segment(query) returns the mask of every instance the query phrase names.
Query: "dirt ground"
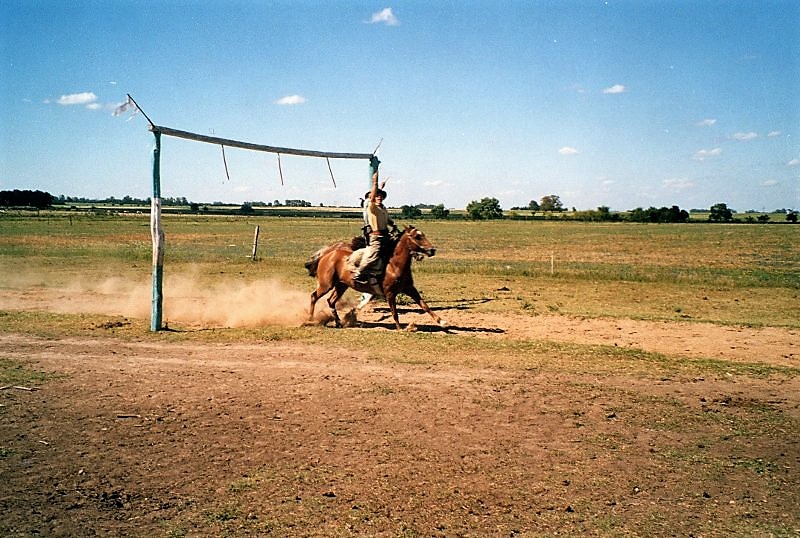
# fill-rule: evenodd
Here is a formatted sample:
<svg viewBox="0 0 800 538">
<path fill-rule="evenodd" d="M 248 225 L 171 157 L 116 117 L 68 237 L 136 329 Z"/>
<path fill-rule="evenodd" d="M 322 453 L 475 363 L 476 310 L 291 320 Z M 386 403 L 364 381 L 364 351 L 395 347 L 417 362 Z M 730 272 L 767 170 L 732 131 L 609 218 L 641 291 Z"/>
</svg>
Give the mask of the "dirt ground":
<svg viewBox="0 0 800 538">
<path fill-rule="evenodd" d="M 19 360 L 37 371 L 60 374 L 34 387 L 0 389 L 0 536 L 485 536 L 594 535 L 687 536 L 800 536 L 800 377 L 792 374 L 750 375 L 718 372 L 698 377 L 578 374 L 544 370 L 382 362 L 346 349 L 323 352 L 304 343 L 208 344 L 126 342 L 109 337 L 48 340 L 21 334 L 0 334 L 0 358 Z M 628 347 L 693 359 L 718 359 L 744 364 L 798 368 L 800 333 L 782 328 L 751 329 L 698 324 L 480 314 L 457 310 L 441 312 L 456 333 L 497 340 L 526 339 Z M 342 329 L 381 331 L 386 311 L 378 306 L 358 317 L 377 329 Z M 403 309 L 402 320 L 434 331 L 430 319 Z"/>
</svg>

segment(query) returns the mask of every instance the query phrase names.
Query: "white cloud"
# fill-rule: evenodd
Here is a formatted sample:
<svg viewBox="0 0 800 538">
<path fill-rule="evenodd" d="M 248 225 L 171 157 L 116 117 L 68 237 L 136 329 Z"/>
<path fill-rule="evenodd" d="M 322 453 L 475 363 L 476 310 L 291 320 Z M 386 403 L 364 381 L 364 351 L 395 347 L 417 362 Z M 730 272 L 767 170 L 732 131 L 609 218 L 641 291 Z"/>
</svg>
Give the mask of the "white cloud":
<svg viewBox="0 0 800 538">
<path fill-rule="evenodd" d="M 427 181 L 423 183 L 424 186 L 429 187 L 438 187 L 444 185 L 444 182 L 441 180 L 430 180 L 432 181 Z"/>
<path fill-rule="evenodd" d="M 93 102 L 86 105 L 86 108 L 92 110 L 99 110 L 105 107 L 101 104 L 96 102 Z"/>
<path fill-rule="evenodd" d="M 306 98 L 299 95 L 288 95 L 290 96 L 285 96 L 275 101 L 274 104 L 283 105 L 296 105 L 303 104 L 307 102 Z"/>
<path fill-rule="evenodd" d="M 713 118 L 708 118 L 696 123 L 696 126 L 701 127 L 710 127 L 716 124 L 717 120 Z"/>
<path fill-rule="evenodd" d="M 391 7 L 387 7 L 379 12 L 373 13 L 369 22 L 371 24 L 384 24 L 390 26 L 394 26 L 399 25 L 399 21 L 394 14 Z"/>
<path fill-rule="evenodd" d="M 92 92 L 82 92 L 71 94 L 63 95 L 58 99 L 57 103 L 64 106 L 75 105 L 83 105 L 91 103 L 97 100 L 97 96 Z"/>
<path fill-rule="evenodd" d="M 687 178 L 671 178 L 663 180 L 663 185 L 664 187 L 673 191 L 681 191 L 690 188 L 694 187 L 694 183 Z"/>
<path fill-rule="evenodd" d="M 792 159 L 786 165 L 792 167 L 800 165 L 800 159 L 796 158 Z"/>
<path fill-rule="evenodd" d="M 762 183 L 762 186 L 769 187 L 775 186 L 779 184 L 779 181 L 772 179 L 771 180 L 767 180 Z"/>
<path fill-rule="evenodd" d="M 624 85 L 620 84 L 616 84 L 612 86 L 604 89 L 603 92 L 605 94 L 620 94 L 625 92 L 626 91 L 626 87 Z"/>
<path fill-rule="evenodd" d="M 778 137 L 782 135 L 782 132 L 780 131 L 774 130 L 776 131 L 770 131 L 767 135 L 767 137 L 774 138 L 774 137 Z"/>
<path fill-rule="evenodd" d="M 702 161 L 708 158 L 720 156 L 722 152 L 721 148 L 714 148 L 709 150 L 707 149 L 702 149 L 696 152 L 693 156 L 694 160 Z"/>
<path fill-rule="evenodd" d="M 579 152 L 576 148 L 570 147 L 566 147 L 566 146 L 561 148 L 557 151 L 562 155 L 575 155 L 579 154 Z"/>
<path fill-rule="evenodd" d="M 737 132 L 731 136 L 732 139 L 740 141 L 748 141 L 757 138 L 758 134 L 754 132 Z"/>
</svg>

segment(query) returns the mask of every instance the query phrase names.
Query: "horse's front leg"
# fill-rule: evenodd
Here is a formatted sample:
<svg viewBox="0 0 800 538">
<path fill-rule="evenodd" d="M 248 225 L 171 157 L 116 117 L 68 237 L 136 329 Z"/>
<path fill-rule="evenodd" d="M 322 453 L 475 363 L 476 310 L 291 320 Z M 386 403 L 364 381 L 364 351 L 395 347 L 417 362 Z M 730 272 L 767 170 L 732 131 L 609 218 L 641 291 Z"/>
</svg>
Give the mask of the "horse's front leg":
<svg viewBox="0 0 800 538">
<path fill-rule="evenodd" d="M 402 328 L 399 322 L 398 315 L 396 307 L 396 293 L 392 292 L 386 291 L 384 295 L 387 302 L 389 306 L 392 317 L 395 323 L 397 329 L 402 329 Z"/>
<path fill-rule="evenodd" d="M 413 285 L 404 291 L 410 297 L 426 312 L 434 319 L 437 324 L 444 327 L 448 324 L 442 319 L 434 312 L 430 308 L 427 304 L 422 298 L 421 295 L 415 287 Z"/>
</svg>

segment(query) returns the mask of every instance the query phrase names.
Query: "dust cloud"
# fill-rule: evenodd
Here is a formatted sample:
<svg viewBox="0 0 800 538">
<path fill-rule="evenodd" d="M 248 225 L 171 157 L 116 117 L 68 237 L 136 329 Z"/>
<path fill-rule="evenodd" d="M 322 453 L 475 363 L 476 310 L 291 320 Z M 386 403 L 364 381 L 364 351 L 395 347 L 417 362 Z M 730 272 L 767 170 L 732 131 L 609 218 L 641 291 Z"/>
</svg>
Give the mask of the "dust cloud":
<svg viewBox="0 0 800 538">
<path fill-rule="evenodd" d="M 268 279 L 245 282 L 236 280 L 211 283 L 191 273 L 165 275 L 163 285 L 163 321 L 168 324 L 177 323 L 206 327 L 253 327 L 269 325 L 299 326 L 306 320 L 310 294 L 313 284 L 306 290 L 291 289 L 276 280 Z M 64 313 L 90 313 L 122 316 L 148 319 L 151 314 L 152 285 L 150 276 L 133 275 L 109 277 L 95 282 L 75 281 L 53 286 L 46 285 L 47 276 L 27 276 L 6 281 L 0 290 L 0 309 L 43 310 Z M 319 321 L 330 315 L 324 300 L 318 303 Z"/>
</svg>

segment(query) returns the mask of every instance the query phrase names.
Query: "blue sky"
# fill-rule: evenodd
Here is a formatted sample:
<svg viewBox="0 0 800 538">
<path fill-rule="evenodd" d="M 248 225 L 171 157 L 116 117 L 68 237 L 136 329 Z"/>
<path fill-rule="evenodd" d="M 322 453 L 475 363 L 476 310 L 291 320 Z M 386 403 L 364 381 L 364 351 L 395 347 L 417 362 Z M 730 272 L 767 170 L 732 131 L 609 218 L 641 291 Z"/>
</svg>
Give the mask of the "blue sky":
<svg viewBox="0 0 800 538">
<path fill-rule="evenodd" d="M 143 117 L 111 114 L 129 92 L 156 125 L 267 145 L 368 154 L 380 143 L 381 176 L 388 179 L 388 205 L 431 203 L 458 209 L 486 196 L 499 199 L 504 210 L 556 193 L 567 208 L 592 209 L 605 204 L 615 210 L 654 206 L 707 207 L 720 201 L 739 211 L 800 207 L 800 1 L 718 1 L 399 1 L 390 3 L 278 1 L 62 1 L 4 0 L 0 7 L 0 189 L 42 189 L 57 195 L 148 198 L 152 193 L 150 162 L 153 138 Z M 325 160 L 283 156 L 281 162 L 285 185 L 281 185 L 276 155 L 227 148 L 228 180 L 218 146 L 164 137 L 162 144 L 162 195 L 202 202 L 232 202 L 304 199 L 316 205 L 355 205 L 368 186 L 367 161 L 331 160 L 337 188 L 333 186 Z"/>
</svg>

